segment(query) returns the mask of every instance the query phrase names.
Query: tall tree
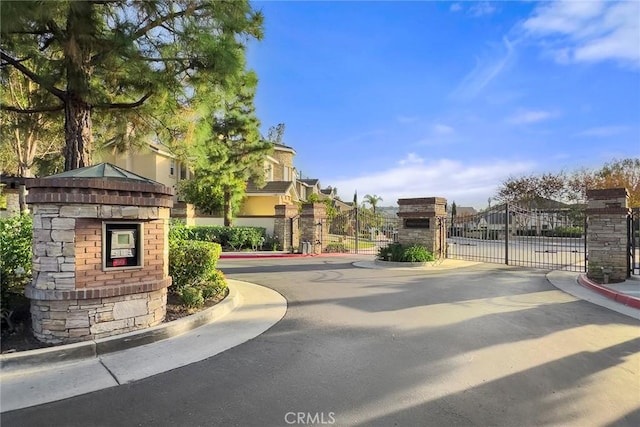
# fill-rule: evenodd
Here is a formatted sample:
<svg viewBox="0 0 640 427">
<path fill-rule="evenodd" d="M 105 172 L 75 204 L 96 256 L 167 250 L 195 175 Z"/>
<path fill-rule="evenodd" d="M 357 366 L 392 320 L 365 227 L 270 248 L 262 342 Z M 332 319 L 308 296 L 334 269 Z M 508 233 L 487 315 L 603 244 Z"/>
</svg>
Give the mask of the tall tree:
<svg viewBox="0 0 640 427">
<path fill-rule="evenodd" d="M 222 210 L 225 226 L 232 226 L 234 214 L 245 196 L 246 185 L 249 180 L 258 186 L 264 185 L 265 176 L 264 165 L 264 157 L 272 150 L 272 144 L 261 138 L 259 131 L 259 122 L 255 114 L 254 97 L 258 78 L 252 71 L 239 75 L 231 92 L 223 96 L 220 109 L 211 111 L 200 121 L 198 133 L 202 136 L 192 152 L 195 178 L 182 184 L 181 190 L 187 202 L 192 203 L 209 213 Z"/>
<path fill-rule="evenodd" d="M 138 1 L 125 0 L 81 1 L 66 0 L 53 2 L 31 1 L 4 2 L 0 11 L 0 58 L 2 71 L 15 69 L 47 92 L 46 104 L 26 107 L 2 102 L 1 109 L 24 114 L 63 111 L 65 136 L 65 170 L 90 165 L 93 146 L 92 115 L 94 111 L 135 109 L 147 104 L 154 113 L 163 112 L 162 118 L 172 117 L 171 112 L 184 107 L 200 87 L 224 84 L 228 77 L 238 73 L 244 66 L 244 46 L 249 37 L 262 38 L 262 14 L 253 10 L 248 0 L 229 1 L 211 0 L 172 0 Z"/>
<path fill-rule="evenodd" d="M 270 142 L 276 144 L 283 144 L 283 140 L 285 129 L 285 123 L 279 123 L 278 125 L 272 126 L 268 129 L 267 137 L 266 139 Z"/>
<path fill-rule="evenodd" d="M 373 212 L 374 216 L 375 215 L 378 202 L 383 201 L 382 197 L 375 195 L 370 195 L 368 194 L 364 196 L 364 202 L 365 202 L 371 205 Z"/>
<path fill-rule="evenodd" d="M 504 181 L 499 188 L 495 198 L 504 202 L 517 202 L 527 207 L 546 198 L 562 201 L 584 203 L 586 199 L 586 190 L 591 189 L 598 189 L 624 187 L 630 192 L 630 207 L 640 207 L 640 158 L 627 158 L 608 162 L 599 168 L 591 169 L 584 168 L 571 172 L 547 173 L 540 175 L 532 175 L 521 177 L 511 177 Z"/>
</svg>

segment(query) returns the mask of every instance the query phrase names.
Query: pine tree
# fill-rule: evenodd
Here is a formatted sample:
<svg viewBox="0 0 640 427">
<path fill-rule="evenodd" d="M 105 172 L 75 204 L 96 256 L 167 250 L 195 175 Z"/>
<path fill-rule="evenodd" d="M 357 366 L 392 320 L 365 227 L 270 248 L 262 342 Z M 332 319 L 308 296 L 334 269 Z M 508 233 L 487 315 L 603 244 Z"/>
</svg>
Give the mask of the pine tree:
<svg viewBox="0 0 640 427">
<path fill-rule="evenodd" d="M 264 158 L 272 148 L 272 144 L 262 138 L 259 132 L 259 122 L 255 113 L 254 99 L 257 82 L 257 76 L 252 72 L 246 72 L 238 76 L 232 90 L 225 94 L 221 94 L 222 98 L 219 109 L 209 111 L 199 124 L 199 140 L 192 152 L 195 178 L 182 184 L 181 190 L 187 202 L 192 203 L 207 213 L 223 212 L 225 226 L 232 226 L 234 214 L 239 208 L 245 195 L 247 181 L 251 181 L 259 186 L 264 184 L 265 175 L 264 166 Z"/>
<path fill-rule="evenodd" d="M 262 38 L 262 14 L 253 10 L 248 0 L 227 1 L 215 0 L 177 0 L 131 1 L 126 0 L 80 1 L 17 1 L 3 2 L 0 12 L 0 54 L 2 79 L 6 79 L 5 70 L 17 70 L 47 92 L 47 99 L 41 104 L 26 107 L 3 102 L 1 109 L 22 114 L 30 114 L 55 111 L 63 113 L 65 141 L 65 170 L 91 165 L 93 145 L 92 113 L 138 109 L 144 117 L 138 119 L 157 129 L 166 129 L 178 112 L 190 104 L 192 96 L 202 87 L 224 85 L 228 77 L 237 74 L 244 66 L 244 46 L 249 37 Z M 131 137 L 130 126 L 119 126 Z"/>
</svg>

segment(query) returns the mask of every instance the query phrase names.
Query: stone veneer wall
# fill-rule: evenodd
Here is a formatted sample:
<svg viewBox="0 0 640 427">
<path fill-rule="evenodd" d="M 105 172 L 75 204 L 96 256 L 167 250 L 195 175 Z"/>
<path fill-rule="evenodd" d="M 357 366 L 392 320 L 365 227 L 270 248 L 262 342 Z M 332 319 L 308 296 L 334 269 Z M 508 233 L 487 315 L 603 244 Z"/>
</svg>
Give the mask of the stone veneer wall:
<svg viewBox="0 0 640 427">
<path fill-rule="evenodd" d="M 163 321 L 166 313 L 167 287 L 172 283 L 168 273 L 168 231 L 169 211 L 172 204 L 172 189 L 159 184 L 141 183 L 127 180 L 91 178 L 46 178 L 33 180 L 29 185 L 30 191 L 28 201 L 33 207 L 34 228 L 33 265 L 33 281 L 24 291 L 31 300 L 32 328 L 37 339 L 50 343 L 66 343 L 105 337 L 155 325 Z M 102 222 L 106 221 L 143 222 L 144 262 L 141 268 L 116 269 L 102 270 Z"/>
<path fill-rule="evenodd" d="M 629 255 L 627 245 L 627 219 L 630 212 L 628 205 L 629 194 L 625 188 L 618 188 L 614 189 L 587 190 L 587 225 L 588 277 L 602 283 L 605 279 L 605 272 L 608 272 L 608 278 L 610 282 L 623 281 L 628 277 L 628 261 Z"/>
<path fill-rule="evenodd" d="M 292 231 L 291 222 L 294 218 L 298 216 L 298 205 L 276 205 L 275 208 L 274 231 L 274 237 L 278 238 L 284 251 L 294 252 L 299 248 L 300 236 L 299 227 L 293 226 L 293 241 L 291 238 Z"/>
<path fill-rule="evenodd" d="M 300 216 L 300 242 L 310 242 L 312 247 L 312 253 L 317 254 L 324 252 L 328 243 L 328 227 L 326 209 L 325 203 L 306 203 L 302 205 L 302 212 Z M 302 248 L 299 249 L 302 253 Z"/>
<path fill-rule="evenodd" d="M 446 199 L 438 197 L 433 197 L 429 198 L 420 198 L 398 199 L 399 211 L 397 214 L 401 220 L 401 224 L 398 233 L 398 243 L 408 245 L 417 243 L 423 245 L 437 257 L 444 257 L 446 248 L 446 227 L 441 228 L 439 222 L 446 221 Z M 429 219 L 429 228 L 405 228 L 405 219 Z"/>
</svg>

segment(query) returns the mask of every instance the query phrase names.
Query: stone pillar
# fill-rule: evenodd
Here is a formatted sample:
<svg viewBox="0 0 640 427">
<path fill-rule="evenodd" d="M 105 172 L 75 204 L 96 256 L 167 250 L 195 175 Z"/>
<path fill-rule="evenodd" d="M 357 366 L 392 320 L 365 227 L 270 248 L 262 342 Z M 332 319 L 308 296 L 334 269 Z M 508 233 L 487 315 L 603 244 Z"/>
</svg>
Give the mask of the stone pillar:
<svg viewBox="0 0 640 427">
<path fill-rule="evenodd" d="M 302 212 L 300 216 L 300 222 L 301 242 L 309 242 L 311 245 L 311 252 L 316 255 L 324 252 L 328 243 L 328 225 L 327 220 L 326 207 L 324 203 L 306 203 L 302 205 Z"/>
<path fill-rule="evenodd" d="M 601 283 L 624 281 L 628 276 L 627 222 L 630 211 L 628 207 L 629 194 L 625 188 L 613 188 L 615 189 L 587 190 L 587 243 L 588 263 L 587 276 Z"/>
<path fill-rule="evenodd" d="M 298 205 L 283 205 L 275 205 L 274 233 L 274 237 L 281 243 L 283 250 L 292 253 L 298 250 L 300 238 L 298 219 Z"/>
<path fill-rule="evenodd" d="M 27 200 L 33 211 L 33 281 L 25 288 L 25 294 L 31 301 L 32 326 L 35 338 L 48 343 L 67 343 L 95 339 L 149 327 L 163 322 L 166 312 L 167 287 L 172 283 L 168 273 L 168 226 L 173 189 L 152 181 L 116 178 L 93 178 L 67 177 L 54 176 L 31 180 Z M 108 267 L 103 258 L 106 222 L 132 228 L 139 226 L 142 235 L 135 235 L 138 266 Z"/>
<path fill-rule="evenodd" d="M 438 197 L 433 197 L 429 198 L 422 198 L 398 199 L 399 211 L 398 216 L 402 220 L 398 232 L 398 243 L 403 245 L 418 244 L 423 245 L 438 258 L 445 256 L 446 244 L 446 199 Z"/>
</svg>

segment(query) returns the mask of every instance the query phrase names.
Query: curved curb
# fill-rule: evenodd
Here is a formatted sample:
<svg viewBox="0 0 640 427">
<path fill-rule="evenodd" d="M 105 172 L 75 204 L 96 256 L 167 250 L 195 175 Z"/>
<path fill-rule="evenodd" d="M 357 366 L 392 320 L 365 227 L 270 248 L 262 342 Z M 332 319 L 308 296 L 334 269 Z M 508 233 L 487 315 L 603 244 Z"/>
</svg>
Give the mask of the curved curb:
<svg viewBox="0 0 640 427">
<path fill-rule="evenodd" d="M 580 274 L 578 277 L 578 281 L 581 285 L 591 289 L 606 297 L 624 305 L 637 309 L 640 309 L 640 298 L 625 294 L 617 292 L 614 290 L 603 285 L 598 284 L 592 281 L 584 274 Z"/>
<path fill-rule="evenodd" d="M 398 267 L 413 268 L 426 267 L 439 261 L 425 262 L 400 262 L 386 261 L 375 259 L 374 264 L 384 267 Z"/>
<path fill-rule="evenodd" d="M 90 358 L 96 358 L 102 355 L 175 337 L 196 328 L 210 323 L 224 316 L 232 311 L 242 302 L 242 298 L 232 285 L 233 280 L 229 280 L 229 292 L 223 301 L 205 310 L 174 321 L 164 323 L 145 329 L 100 339 L 58 346 L 4 354 L 0 355 L 0 369 L 4 372 L 32 367 L 45 364 L 64 362 Z"/>
<path fill-rule="evenodd" d="M 434 271 L 443 271 L 469 267 L 481 264 L 480 262 L 457 260 L 444 259 L 446 260 L 433 262 L 419 263 L 393 262 L 377 260 L 367 261 L 357 261 L 352 263 L 353 266 L 360 268 L 379 269 L 414 271 L 423 271 L 427 272 Z"/>
</svg>

